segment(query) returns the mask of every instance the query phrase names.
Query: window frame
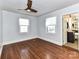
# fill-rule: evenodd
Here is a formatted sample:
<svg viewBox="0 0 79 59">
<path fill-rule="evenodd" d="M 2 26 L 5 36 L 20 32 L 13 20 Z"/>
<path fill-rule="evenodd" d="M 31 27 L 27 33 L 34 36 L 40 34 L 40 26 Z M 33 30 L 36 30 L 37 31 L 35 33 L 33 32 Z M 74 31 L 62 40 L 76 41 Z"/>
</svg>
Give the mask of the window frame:
<svg viewBox="0 0 79 59">
<path fill-rule="evenodd" d="M 45 19 L 45 21 L 46 33 L 52 34 L 56 33 L 56 26 L 57 20 L 57 16 L 53 16 L 53 17 L 49 17 Z M 54 17 L 56 17 L 55 21 L 56 19 L 55 23 L 56 21 L 56 23 L 49 25 L 46 24 L 47 19 L 53 18 Z M 54 29 L 54 33 L 53 31 L 49 31 L 48 28 L 49 27 L 51 26 L 55 27 L 52 29 Z"/>
<path fill-rule="evenodd" d="M 28 33 L 29 32 L 30 20 L 27 18 L 19 18 L 19 32 L 22 33 Z M 28 25 L 21 25 L 20 23 L 20 19 L 28 20 Z M 23 32 L 22 30 L 21 32 L 21 27 L 24 27 L 22 26 L 28 27 L 27 30 L 28 31 Z"/>
</svg>

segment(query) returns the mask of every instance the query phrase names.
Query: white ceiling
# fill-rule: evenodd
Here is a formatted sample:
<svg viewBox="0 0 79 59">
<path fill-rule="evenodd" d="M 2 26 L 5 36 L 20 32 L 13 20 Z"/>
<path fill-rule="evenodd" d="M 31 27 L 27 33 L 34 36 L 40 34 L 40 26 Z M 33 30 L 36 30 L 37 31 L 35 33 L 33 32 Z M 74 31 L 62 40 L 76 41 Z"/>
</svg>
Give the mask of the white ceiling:
<svg viewBox="0 0 79 59">
<path fill-rule="evenodd" d="M 41 15 L 47 13 L 51 11 L 54 11 L 59 9 L 64 8 L 73 4 L 75 4 L 79 2 L 79 0 L 31 0 L 33 1 L 33 5 L 32 8 L 38 10 L 38 13 L 29 13 L 23 10 L 17 10 L 20 9 L 25 9 L 27 6 L 27 0 L 2 0 L 3 4 L 2 8 L 5 10 L 6 10 L 19 13 L 32 15 L 36 16 Z"/>
</svg>

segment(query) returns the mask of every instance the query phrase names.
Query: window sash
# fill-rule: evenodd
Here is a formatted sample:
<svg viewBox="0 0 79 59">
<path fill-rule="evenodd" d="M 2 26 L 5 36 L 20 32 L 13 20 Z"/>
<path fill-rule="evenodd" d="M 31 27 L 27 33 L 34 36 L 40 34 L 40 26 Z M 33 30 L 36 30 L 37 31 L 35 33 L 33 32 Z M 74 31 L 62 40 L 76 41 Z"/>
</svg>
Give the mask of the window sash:
<svg viewBox="0 0 79 59">
<path fill-rule="evenodd" d="M 25 33 L 28 32 L 29 26 L 29 19 L 20 18 L 19 21 L 20 32 L 22 33 L 25 32 Z"/>
<path fill-rule="evenodd" d="M 47 32 L 50 33 L 55 33 L 55 25 L 50 25 L 52 26 L 47 26 Z"/>
<path fill-rule="evenodd" d="M 20 32 L 28 32 L 28 27 L 30 26 L 26 25 L 27 26 L 23 25 L 25 26 L 21 25 L 20 28 Z"/>
<path fill-rule="evenodd" d="M 19 25 L 29 25 L 29 20 L 27 19 L 20 18 L 19 21 Z"/>
<path fill-rule="evenodd" d="M 51 25 L 56 25 L 56 17 L 49 17 L 51 18 L 47 18 L 46 21 L 46 26 Z"/>
<path fill-rule="evenodd" d="M 51 18 L 47 18 L 46 21 L 46 29 L 48 33 L 55 33 L 55 28 L 56 30 L 55 26 L 56 28 L 56 23 L 57 17 L 49 17 Z"/>
</svg>

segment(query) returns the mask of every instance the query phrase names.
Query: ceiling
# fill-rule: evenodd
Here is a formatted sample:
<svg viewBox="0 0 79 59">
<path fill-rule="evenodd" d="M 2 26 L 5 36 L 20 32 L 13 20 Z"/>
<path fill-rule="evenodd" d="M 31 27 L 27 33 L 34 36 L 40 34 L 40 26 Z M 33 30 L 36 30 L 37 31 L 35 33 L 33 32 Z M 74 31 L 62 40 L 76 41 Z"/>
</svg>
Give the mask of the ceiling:
<svg viewBox="0 0 79 59">
<path fill-rule="evenodd" d="M 25 9 L 27 6 L 27 0 L 2 0 L 3 4 L 2 9 L 9 11 L 15 12 L 19 13 L 32 15 L 37 16 L 48 13 L 48 12 L 57 10 L 63 8 L 64 8 L 73 4 L 75 4 L 79 2 L 79 0 L 31 0 L 33 1 L 33 5 L 32 8 L 38 10 L 38 12 L 36 13 L 29 13 L 23 10 L 17 10 L 20 9 Z"/>
</svg>

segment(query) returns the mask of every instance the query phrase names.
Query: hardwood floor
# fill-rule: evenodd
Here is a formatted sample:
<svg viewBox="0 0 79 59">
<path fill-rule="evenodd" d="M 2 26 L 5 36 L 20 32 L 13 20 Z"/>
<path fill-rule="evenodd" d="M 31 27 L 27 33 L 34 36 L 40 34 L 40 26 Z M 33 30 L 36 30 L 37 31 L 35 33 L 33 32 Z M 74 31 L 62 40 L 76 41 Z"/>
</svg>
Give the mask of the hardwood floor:
<svg viewBox="0 0 79 59">
<path fill-rule="evenodd" d="M 79 59 L 79 52 L 74 50 L 75 49 L 68 48 L 63 46 L 63 47 L 53 44 L 43 40 L 37 38 L 35 39 L 26 41 L 12 44 L 4 46 L 3 49 L 1 57 L 1 59 Z"/>
</svg>

